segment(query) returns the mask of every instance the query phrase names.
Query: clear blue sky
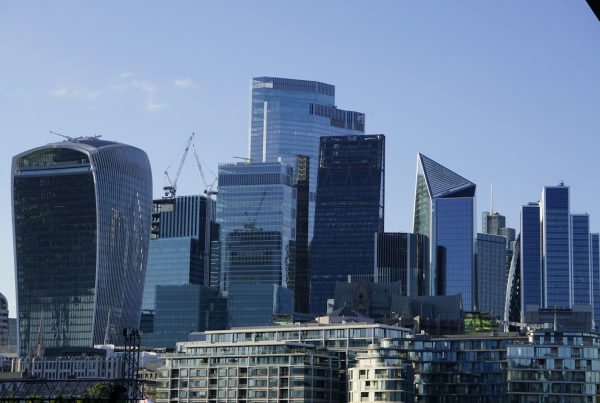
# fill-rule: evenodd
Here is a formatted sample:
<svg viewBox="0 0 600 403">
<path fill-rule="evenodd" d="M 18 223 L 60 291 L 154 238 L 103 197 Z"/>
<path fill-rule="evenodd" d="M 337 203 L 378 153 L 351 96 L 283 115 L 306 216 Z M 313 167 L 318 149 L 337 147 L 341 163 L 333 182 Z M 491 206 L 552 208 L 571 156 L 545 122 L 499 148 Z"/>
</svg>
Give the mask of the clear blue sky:
<svg viewBox="0 0 600 403">
<path fill-rule="evenodd" d="M 11 156 L 30 148 L 61 139 L 47 133 L 51 130 L 72 136 L 97 135 L 137 146 L 148 152 L 154 173 L 155 196 L 160 196 L 164 169 L 177 157 L 191 131 L 197 132 L 196 145 L 205 168 L 216 172 L 218 162 L 232 162 L 232 156 L 247 154 L 250 78 L 265 75 L 324 81 L 335 85 L 338 107 L 366 112 L 367 133 L 385 133 L 387 142 L 385 227 L 389 231 L 410 231 L 417 152 L 422 152 L 477 184 L 479 213 L 489 206 L 489 184 L 494 183 L 495 209 L 507 215 L 509 225 L 518 228 L 519 205 L 538 200 L 542 186 L 565 180 L 571 187 L 572 211 L 591 213 L 592 229 L 600 232 L 600 139 L 600 23 L 583 0 L 481 2 L 477 1 L 242 1 L 236 2 L 162 1 L 60 1 L 0 1 L 0 132 L 3 144 L 0 150 L 4 166 L 0 187 L 4 208 L 0 210 L 0 291 L 9 298 L 11 316 L 15 315 L 10 176 Z M 203 190 L 198 171 L 189 157 L 180 179 L 179 194 L 193 194 Z"/>
</svg>

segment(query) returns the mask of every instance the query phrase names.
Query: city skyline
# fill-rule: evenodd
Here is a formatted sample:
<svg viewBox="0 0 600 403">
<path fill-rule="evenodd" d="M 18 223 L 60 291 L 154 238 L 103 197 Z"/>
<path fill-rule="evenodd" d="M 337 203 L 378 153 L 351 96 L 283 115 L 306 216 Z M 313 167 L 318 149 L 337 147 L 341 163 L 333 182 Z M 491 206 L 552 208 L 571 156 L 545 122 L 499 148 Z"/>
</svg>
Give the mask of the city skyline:
<svg viewBox="0 0 600 403">
<path fill-rule="evenodd" d="M 495 210 L 507 215 L 507 225 L 518 229 L 520 205 L 538 200 L 541 187 L 565 181 L 573 190 L 571 211 L 591 214 L 591 231 L 598 231 L 600 192 L 587 185 L 600 165 L 597 161 L 599 117 L 594 112 L 600 102 L 600 45 L 597 41 L 600 25 L 585 3 L 553 3 L 485 5 L 474 3 L 423 5 L 383 3 L 368 8 L 348 7 L 335 3 L 320 5 L 318 14 L 311 6 L 238 4 L 239 15 L 232 15 L 214 5 L 175 5 L 166 11 L 152 3 L 144 5 L 145 20 L 139 19 L 140 3 L 107 7 L 92 5 L 0 4 L 0 111 L 0 131 L 7 139 L 2 155 L 6 163 L 0 191 L 7 203 L 10 199 L 8 160 L 26 149 L 61 140 L 47 131 L 53 130 L 72 137 L 100 134 L 107 140 L 117 140 L 141 148 L 149 154 L 154 173 L 154 197 L 161 196 L 164 169 L 176 159 L 190 133 L 196 130 L 198 151 L 206 170 L 216 171 L 218 162 L 235 162 L 233 155 L 246 155 L 249 126 L 249 91 L 251 78 L 266 75 L 325 82 L 336 86 L 338 107 L 366 112 L 368 133 L 385 133 L 387 138 L 386 231 L 410 231 L 414 193 L 414 157 L 419 151 L 466 176 L 480 187 L 476 211 L 488 210 L 488 184 L 495 184 Z M 11 225 L 0 233 L 0 291 L 8 297 L 11 317 L 15 315 L 14 280 Z M 204 185 L 189 156 L 179 183 L 179 195 L 201 193 Z M 250 54 L 254 41 L 270 44 L 271 53 Z M 260 28 L 252 22 L 267 17 L 272 25 Z M 3 222 L 11 223 L 10 209 L 4 209 Z M 559 149 L 563 153 L 559 160 L 547 156 Z M 289 18 L 293 13 L 299 22 L 310 20 L 312 28 Z M 335 46 L 337 40 L 346 41 L 349 46 Z M 272 35 L 277 29 L 287 35 Z"/>
</svg>

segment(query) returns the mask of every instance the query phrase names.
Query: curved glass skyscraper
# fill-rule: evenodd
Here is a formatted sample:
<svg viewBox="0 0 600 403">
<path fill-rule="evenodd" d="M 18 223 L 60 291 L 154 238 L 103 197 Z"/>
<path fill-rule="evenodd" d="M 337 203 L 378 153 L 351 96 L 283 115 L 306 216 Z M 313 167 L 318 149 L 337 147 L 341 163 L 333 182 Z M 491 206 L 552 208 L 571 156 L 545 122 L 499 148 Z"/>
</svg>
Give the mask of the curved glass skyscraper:
<svg viewBox="0 0 600 403">
<path fill-rule="evenodd" d="M 149 160 L 143 151 L 131 146 L 90 137 L 51 144 L 26 151 L 14 157 L 12 162 L 13 222 L 19 340 L 20 354 L 29 354 L 42 347 L 87 347 L 103 342 L 106 337 L 112 342 L 119 343 L 123 327 L 138 326 L 147 258 L 152 200 L 152 181 Z"/>
</svg>

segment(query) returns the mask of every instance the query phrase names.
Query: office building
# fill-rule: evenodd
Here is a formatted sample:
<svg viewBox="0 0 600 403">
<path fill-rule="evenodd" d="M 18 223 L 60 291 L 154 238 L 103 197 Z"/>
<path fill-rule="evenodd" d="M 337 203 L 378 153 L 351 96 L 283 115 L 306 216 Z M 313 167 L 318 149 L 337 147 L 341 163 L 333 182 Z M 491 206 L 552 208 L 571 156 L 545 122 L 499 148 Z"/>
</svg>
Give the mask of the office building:
<svg viewBox="0 0 600 403">
<path fill-rule="evenodd" d="M 450 295 L 461 294 L 465 311 L 471 311 L 475 308 L 476 298 L 474 270 L 475 210 L 475 197 L 476 185 L 422 154 L 418 154 L 413 228 L 413 232 L 428 237 L 430 246 L 430 272 L 424 277 L 428 295 Z"/>
<path fill-rule="evenodd" d="M 179 285 L 156 285 L 156 304 L 154 317 L 153 332 L 142 334 L 142 345 L 146 347 L 156 347 L 175 348 L 176 342 L 188 340 L 189 333 L 210 330 L 223 329 L 227 328 L 227 300 L 219 295 L 218 289 L 196 284 L 183 284 Z"/>
<path fill-rule="evenodd" d="M 372 275 L 375 256 L 374 234 L 383 231 L 384 209 L 384 175 L 385 137 L 381 135 L 366 135 L 364 136 L 348 136 L 322 137 L 320 153 L 314 235 L 310 251 L 310 270 L 311 274 L 310 295 L 310 312 L 317 315 L 326 312 L 326 300 L 334 297 L 336 281 L 345 281 L 348 276 Z"/>
<path fill-rule="evenodd" d="M 596 233 L 592 233 L 590 236 L 591 242 L 591 260 L 592 282 L 593 306 L 595 329 L 598 333 L 600 329 L 600 234 Z"/>
<path fill-rule="evenodd" d="M 529 333 L 527 342 L 523 344 L 511 345 L 507 347 L 508 401 L 517 403 L 536 402 L 596 402 L 600 393 L 600 339 L 598 335 L 584 332 L 541 330 Z"/>
<path fill-rule="evenodd" d="M 408 233 L 377 233 L 375 238 L 376 248 L 376 254 L 374 276 L 374 282 L 379 283 L 395 282 L 399 281 L 402 286 L 400 295 L 407 296 L 426 295 L 425 276 L 429 271 L 429 247 L 428 238 L 424 235 Z"/>
<path fill-rule="evenodd" d="M 8 345 L 9 333 L 9 320 L 8 316 L 9 314 L 8 307 L 8 303 L 6 297 L 0 292 L 0 347 Z"/>
<path fill-rule="evenodd" d="M 276 162 L 280 157 L 282 162 L 294 166 L 297 154 L 307 156 L 310 160 L 310 172 L 316 174 L 318 170 L 319 152 L 319 138 L 324 136 L 365 134 L 365 114 L 339 109 L 335 106 L 335 86 L 321 82 L 272 77 L 257 77 L 252 80 L 251 89 L 251 117 L 249 139 L 249 156 L 253 162 Z M 317 176 L 313 175 L 310 180 L 309 216 L 308 239 L 312 241 L 317 183 Z"/>
<path fill-rule="evenodd" d="M 497 212 L 490 212 L 486 211 L 482 213 L 482 233 L 496 235 L 501 235 L 500 231 L 502 228 L 506 228 L 506 217 Z"/>
<path fill-rule="evenodd" d="M 569 187 L 562 185 L 556 186 L 544 186 L 540 202 L 542 245 L 543 292 L 542 297 L 543 307 L 570 307 L 573 302 L 571 268 L 572 256 L 570 252 L 571 241 L 570 220 L 570 206 Z"/>
<path fill-rule="evenodd" d="M 542 307 L 543 284 L 542 277 L 541 245 L 542 239 L 540 221 L 540 208 L 538 203 L 530 203 L 521 207 L 520 263 L 520 278 L 521 316 L 524 320 L 528 306 L 533 306 Z"/>
<path fill-rule="evenodd" d="M 77 138 L 32 149 L 15 156 L 12 163 L 13 218 L 15 249 L 15 267 L 17 282 L 17 303 L 20 353 L 25 355 L 44 347 L 66 347 L 89 346 L 103 342 L 108 332 L 116 343 L 121 340 L 121 328 L 137 327 L 139 322 L 148 250 L 152 196 L 151 170 L 146 153 L 134 147 L 96 138 Z"/>
<path fill-rule="evenodd" d="M 289 165 L 278 162 L 271 163 L 251 163 L 223 164 L 219 166 L 219 196 L 217 202 L 217 220 L 220 227 L 220 288 L 223 295 L 228 297 L 229 326 L 268 325 L 275 314 L 291 314 L 293 310 L 293 293 L 283 290 L 270 293 L 271 298 L 260 299 L 260 308 L 253 294 L 255 287 L 272 290 L 273 286 L 288 289 L 288 274 L 294 270 L 295 258 L 296 223 L 295 219 L 296 201 L 293 183 L 293 169 Z M 273 299 L 275 295 L 288 297 L 289 301 L 280 305 Z M 281 307 L 292 307 L 282 312 Z"/>
<path fill-rule="evenodd" d="M 477 310 L 481 312 L 485 312 L 494 317 L 499 318 L 503 317 L 505 305 L 507 271 L 506 273 L 507 258 L 506 237 L 499 235 L 494 235 L 478 233 L 476 240 L 476 275 L 477 297 Z"/>
<path fill-rule="evenodd" d="M 572 256 L 571 260 L 572 264 L 572 290 L 573 300 L 572 304 L 577 305 L 592 305 L 592 275 L 591 252 L 590 221 L 589 214 L 571 214 L 570 218 L 571 240 L 571 246 L 570 248 Z"/>
</svg>

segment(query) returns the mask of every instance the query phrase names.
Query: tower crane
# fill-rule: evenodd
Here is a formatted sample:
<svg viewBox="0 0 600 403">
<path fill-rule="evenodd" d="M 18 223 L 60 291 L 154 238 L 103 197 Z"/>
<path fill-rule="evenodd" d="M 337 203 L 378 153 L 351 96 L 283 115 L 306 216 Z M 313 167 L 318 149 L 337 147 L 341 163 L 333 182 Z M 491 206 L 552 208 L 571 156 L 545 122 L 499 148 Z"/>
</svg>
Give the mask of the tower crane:
<svg viewBox="0 0 600 403">
<path fill-rule="evenodd" d="M 214 178 L 213 182 L 209 185 L 207 181 L 199 157 L 194 144 L 193 146 L 192 144 L 196 165 L 198 166 L 205 190 L 204 191 L 205 194 L 209 197 L 214 194 L 217 194 L 217 192 L 212 190 L 217 181 L 218 177 L 211 172 L 215 178 Z"/>
<path fill-rule="evenodd" d="M 164 171 L 165 177 L 165 181 L 169 184 L 163 187 L 165 196 L 163 197 L 166 199 L 174 199 L 176 195 L 177 181 L 180 175 L 184 162 L 186 158 L 195 133 L 193 132 L 188 139 L 181 159 L 177 170 L 173 180 L 172 181 L 170 177 L 168 171 L 171 165 Z"/>
</svg>

